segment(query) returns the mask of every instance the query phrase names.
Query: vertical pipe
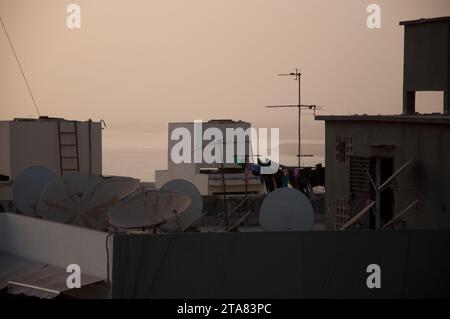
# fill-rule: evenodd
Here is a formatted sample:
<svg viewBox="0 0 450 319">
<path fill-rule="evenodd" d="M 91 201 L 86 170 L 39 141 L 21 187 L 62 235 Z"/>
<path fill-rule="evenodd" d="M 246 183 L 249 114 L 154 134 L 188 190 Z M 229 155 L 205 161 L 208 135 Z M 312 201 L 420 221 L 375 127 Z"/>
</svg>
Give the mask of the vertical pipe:
<svg viewBox="0 0 450 319">
<path fill-rule="evenodd" d="M 88 129 L 89 147 L 89 174 L 92 175 L 92 149 L 91 132 L 91 127 L 92 121 L 93 120 L 89 119 L 88 124 Z"/>
<path fill-rule="evenodd" d="M 301 163 L 301 74 L 300 74 L 297 69 L 296 71 L 298 78 L 298 166 L 300 169 Z"/>
<path fill-rule="evenodd" d="M 228 211 L 228 207 L 226 191 L 225 179 L 224 170 L 223 159 L 221 162 L 221 166 L 222 184 L 222 189 L 224 198 L 224 202 L 225 218 L 226 231 L 228 231 L 229 227 Z"/>
<path fill-rule="evenodd" d="M 381 183 L 381 158 L 377 157 L 376 160 L 376 182 L 375 180 L 376 188 L 376 205 L 375 209 L 376 215 L 376 230 L 380 230 L 381 228 L 381 206 L 380 208 L 381 202 L 381 195 L 379 190 Z"/>
</svg>

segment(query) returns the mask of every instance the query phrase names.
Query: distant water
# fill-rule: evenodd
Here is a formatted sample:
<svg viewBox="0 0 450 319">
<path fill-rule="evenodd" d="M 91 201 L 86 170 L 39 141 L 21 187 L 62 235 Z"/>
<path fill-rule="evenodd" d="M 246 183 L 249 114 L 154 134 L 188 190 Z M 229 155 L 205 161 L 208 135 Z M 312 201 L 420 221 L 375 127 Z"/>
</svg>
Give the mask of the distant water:
<svg viewBox="0 0 450 319">
<path fill-rule="evenodd" d="M 113 175 L 130 176 L 135 177 L 147 182 L 154 182 L 155 178 L 155 170 L 167 169 L 167 133 L 149 134 L 144 135 L 127 133 L 121 134 L 117 131 L 112 134 L 104 134 L 103 151 L 103 173 L 106 175 Z M 302 158 L 302 165 L 309 166 L 313 166 L 319 163 L 324 163 L 324 142 L 320 141 L 304 141 L 302 144 L 302 154 L 314 154 L 314 157 L 306 157 Z M 293 141 L 282 141 L 280 148 L 280 163 L 287 165 L 297 165 L 297 144 Z M 129 139 L 132 143 L 128 142 Z"/>
</svg>

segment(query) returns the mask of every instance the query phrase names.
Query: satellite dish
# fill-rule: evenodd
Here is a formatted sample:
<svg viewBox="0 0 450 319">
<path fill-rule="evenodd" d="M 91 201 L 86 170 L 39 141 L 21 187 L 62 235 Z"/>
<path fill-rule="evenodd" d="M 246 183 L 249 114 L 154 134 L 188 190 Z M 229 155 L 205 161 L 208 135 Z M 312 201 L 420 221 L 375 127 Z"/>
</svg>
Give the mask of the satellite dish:
<svg viewBox="0 0 450 319">
<path fill-rule="evenodd" d="M 190 205 L 191 201 L 189 197 L 180 193 L 150 190 L 146 190 L 138 194 L 125 199 L 109 210 L 109 221 L 111 225 L 122 228 L 144 228 L 157 226 L 165 222 L 176 214 L 184 210 Z"/>
<path fill-rule="evenodd" d="M 186 195 L 190 198 L 191 202 L 189 206 L 183 211 L 178 215 L 167 221 L 167 223 L 162 226 L 162 230 L 169 232 L 180 231 L 184 231 L 187 229 L 196 221 L 202 216 L 203 204 L 203 200 L 201 195 L 199 191 L 195 185 L 185 180 L 177 179 L 168 182 L 161 187 L 161 190 L 175 192 Z"/>
<path fill-rule="evenodd" d="M 139 186 L 139 180 L 131 178 L 115 176 L 104 178 L 98 175 L 91 175 L 83 173 L 74 173 L 65 175 L 48 184 L 42 193 L 38 207 L 38 213 L 45 219 L 100 230 L 105 230 L 109 225 L 107 212 L 112 207 L 121 199 L 127 196 Z"/>
<path fill-rule="evenodd" d="M 274 231 L 304 231 L 312 229 L 314 222 L 314 217 L 313 208 L 308 198 L 298 190 L 293 188 L 279 188 L 267 195 L 261 204 L 259 218 L 261 227 L 265 230 Z"/>
<path fill-rule="evenodd" d="M 12 189 L 13 193 L 13 201 L 15 206 L 22 214 L 30 216 L 36 216 L 36 207 L 39 201 L 42 192 L 46 185 L 53 180 L 57 179 L 58 177 L 53 171 L 46 167 L 40 166 L 31 166 L 21 172 L 14 181 Z"/>
<path fill-rule="evenodd" d="M 102 178 L 104 183 L 103 190 L 114 192 L 117 196 L 119 200 L 124 198 L 137 191 L 141 184 L 139 179 L 131 178 L 133 177 L 115 176 L 107 176 Z"/>
</svg>

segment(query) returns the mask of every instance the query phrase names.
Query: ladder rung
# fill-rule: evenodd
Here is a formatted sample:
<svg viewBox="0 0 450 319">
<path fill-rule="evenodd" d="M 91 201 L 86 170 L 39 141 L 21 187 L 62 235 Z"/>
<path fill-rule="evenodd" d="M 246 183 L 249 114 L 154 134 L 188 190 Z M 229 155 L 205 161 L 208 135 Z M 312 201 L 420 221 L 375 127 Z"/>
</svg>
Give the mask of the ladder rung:
<svg viewBox="0 0 450 319">
<path fill-rule="evenodd" d="M 72 132 L 58 132 L 61 134 L 76 134 L 76 132 L 74 131 Z"/>
<path fill-rule="evenodd" d="M 79 158 L 77 156 L 61 156 L 62 159 L 72 159 Z"/>
<path fill-rule="evenodd" d="M 63 168 L 62 171 L 78 171 L 79 169 L 74 168 L 76 169 Z"/>
<path fill-rule="evenodd" d="M 68 146 L 73 147 L 78 145 L 76 144 L 61 144 L 61 146 Z"/>
</svg>

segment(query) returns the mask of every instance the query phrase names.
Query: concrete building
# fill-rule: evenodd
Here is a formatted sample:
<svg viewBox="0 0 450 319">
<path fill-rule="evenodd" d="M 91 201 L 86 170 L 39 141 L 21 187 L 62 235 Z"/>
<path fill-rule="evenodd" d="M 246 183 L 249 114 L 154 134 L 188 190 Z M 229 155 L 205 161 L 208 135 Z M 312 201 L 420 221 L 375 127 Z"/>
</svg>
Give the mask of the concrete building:
<svg viewBox="0 0 450 319">
<path fill-rule="evenodd" d="M 384 225 L 418 199 L 417 204 L 412 207 L 403 215 L 404 227 L 429 229 L 450 228 L 450 199 L 448 195 L 450 188 L 450 146 L 447 141 L 450 136 L 450 117 L 442 115 L 418 116 L 413 115 L 383 116 L 363 116 L 318 116 L 317 119 L 326 121 L 326 206 L 333 215 L 327 217 L 327 229 L 332 227 L 331 217 L 338 226 L 342 226 L 366 206 L 370 200 L 376 201 L 375 210 L 379 209 L 381 217 L 380 226 Z M 381 192 L 378 199 L 370 180 L 369 175 L 378 187 L 410 160 L 411 161 L 395 178 L 392 184 Z M 361 228 L 376 228 L 377 221 L 373 212 L 361 219 Z"/>
<path fill-rule="evenodd" d="M 450 156 L 450 125 L 449 106 L 450 53 L 449 49 L 450 37 L 450 17 L 400 22 L 405 26 L 404 97 L 403 115 L 391 115 L 317 116 L 316 120 L 325 120 L 326 140 L 326 207 L 329 212 L 326 221 L 327 229 L 338 228 L 352 224 L 361 228 L 379 229 L 384 227 L 426 229 L 446 229 L 450 228 Z M 444 90 L 444 104 L 442 114 L 416 114 L 415 109 L 415 92 L 422 90 Z"/>
<path fill-rule="evenodd" d="M 0 121 L 0 198 L 5 210 L 11 204 L 6 201 L 12 200 L 11 186 L 18 174 L 30 166 L 44 166 L 49 168 L 59 175 L 72 171 L 100 174 L 102 173 L 102 156 L 101 123 L 90 121 L 81 122 L 55 118 L 42 117 L 38 119 L 15 119 L 11 121 Z"/>
<path fill-rule="evenodd" d="M 244 153 L 240 155 L 237 138 L 232 141 L 226 141 L 226 129 L 241 129 L 245 131 L 251 127 L 251 124 L 243 121 L 223 120 L 211 120 L 202 124 L 202 132 L 194 132 L 194 122 L 169 123 L 168 134 L 168 170 L 157 170 L 155 173 L 155 182 L 157 189 L 172 179 L 185 179 L 196 185 L 202 195 L 223 194 L 223 186 L 221 170 L 223 166 L 219 163 L 206 163 L 202 157 L 200 164 L 194 162 L 194 153 L 196 149 L 202 154 L 208 144 L 210 144 L 211 140 L 203 140 L 203 133 L 210 128 L 215 128 L 219 130 L 223 138 L 223 144 L 221 157 L 224 159 L 227 155 L 227 143 L 232 144 L 233 146 L 236 162 L 245 162 L 246 155 L 250 154 L 249 150 L 251 146 L 250 140 L 246 138 L 243 147 Z M 229 194 L 244 194 L 247 187 L 247 192 L 251 194 L 257 194 L 265 192 L 264 186 L 259 177 L 253 176 L 250 171 L 247 176 L 247 184 L 244 169 L 237 164 L 233 163 L 223 163 L 226 191 Z M 172 160 L 171 152 L 175 145 L 179 143 L 179 139 L 173 139 L 171 138 L 174 131 L 181 128 L 187 130 L 191 138 L 191 155 L 190 162 L 177 163 Z M 200 138 L 199 143 L 193 140 Z"/>
<path fill-rule="evenodd" d="M 450 17 L 440 17 L 438 18 L 413 20 L 400 22 L 405 28 L 404 43 L 404 81 L 403 104 L 403 113 L 408 114 L 415 114 L 415 99 L 417 91 L 442 91 L 444 98 L 444 113 L 450 115 Z"/>
</svg>

